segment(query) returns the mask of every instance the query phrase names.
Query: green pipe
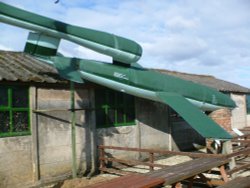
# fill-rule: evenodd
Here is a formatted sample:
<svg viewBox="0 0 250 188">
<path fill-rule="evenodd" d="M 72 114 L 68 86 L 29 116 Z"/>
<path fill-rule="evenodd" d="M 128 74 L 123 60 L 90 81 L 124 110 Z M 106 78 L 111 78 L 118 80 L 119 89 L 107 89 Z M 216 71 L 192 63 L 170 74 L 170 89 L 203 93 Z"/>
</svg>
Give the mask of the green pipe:
<svg viewBox="0 0 250 188">
<path fill-rule="evenodd" d="M 75 131 L 76 133 L 75 127 L 76 121 L 75 104 L 75 93 L 74 82 L 71 81 L 70 84 L 71 101 L 71 135 L 72 151 L 72 177 L 75 178 L 77 177 L 76 162 L 76 135 Z"/>
<path fill-rule="evenodd" d="M 104 32 L 86 28 L 76 26 L 68 24 L 49 18 L 30 12 L 0 2 L 0 20 L 1 22 L 17 26 L 23 28 L 39 32 L 56 38 L 60 38 L 71 41 L 78 44 L 95 51 L 112 57 L 116 61 L 117 61 L 129 64 L 135 62 L 139 60 L 142 54 L 142 49 L 140 45 L 133 41 L 116 35 Z"/>
</svg>

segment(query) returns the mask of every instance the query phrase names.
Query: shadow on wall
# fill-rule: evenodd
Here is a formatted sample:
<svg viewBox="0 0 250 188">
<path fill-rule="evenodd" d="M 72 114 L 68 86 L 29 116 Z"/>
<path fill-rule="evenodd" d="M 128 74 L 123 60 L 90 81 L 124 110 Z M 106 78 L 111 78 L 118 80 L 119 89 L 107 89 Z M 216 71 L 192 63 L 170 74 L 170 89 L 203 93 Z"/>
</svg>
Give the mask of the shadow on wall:
<svg viewBox="0 0 250 188">
<path fill-rule="evenodd" d="M 164 104 L 143 99 L 138 99 L 137 102 L 136 108 L 137 117 L 140 127 L 141 146 L 147 148 L 168 149 L 184 151 L 187 150 L 192 150 L 196 149 L 201 146 L 205 146 L 205 139 L 199 134 L 187 123 L 180 117 L 174 113 L 174 112 L 171 108 Z"/>
</svg>

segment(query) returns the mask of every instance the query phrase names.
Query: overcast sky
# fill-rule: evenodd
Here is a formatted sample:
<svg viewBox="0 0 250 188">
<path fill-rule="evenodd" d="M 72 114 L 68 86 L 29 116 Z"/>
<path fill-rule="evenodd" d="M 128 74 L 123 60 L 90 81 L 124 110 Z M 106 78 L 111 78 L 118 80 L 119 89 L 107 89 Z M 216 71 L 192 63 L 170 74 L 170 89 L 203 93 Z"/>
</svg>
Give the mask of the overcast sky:
<svg viewBox="0 0 250 188">
<path fill-rule="evenodd" d="M 56 5 L 54 0 L 0 0 L 6 3 L 49 17 L 54 18 L 67 23 L 104 31 L 116 34 L 137 41 L 143 48 L 143 56 L 138 62 L 145 67 L 165 69 L 198 74 L 208 74 L 250 88 L 250 0 L 125 0 L 121 1 L 117 0 L 61 0 Z M 0 49 L 7 50 L 22 51 L 29 31 L 0 23 Z M 110 58 L 96 53 L 74 44 L 64 41 L 60 45 L 60 50 L 64 55 L 91 59 L 111 61 Z"/>
</svg>

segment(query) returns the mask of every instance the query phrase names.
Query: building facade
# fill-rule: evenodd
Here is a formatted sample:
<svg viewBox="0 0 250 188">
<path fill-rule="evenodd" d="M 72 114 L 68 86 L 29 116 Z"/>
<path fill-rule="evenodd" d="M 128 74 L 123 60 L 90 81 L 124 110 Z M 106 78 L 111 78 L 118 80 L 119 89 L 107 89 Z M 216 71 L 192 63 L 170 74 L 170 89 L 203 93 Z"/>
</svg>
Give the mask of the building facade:
<svg viewBox="0 0 250 188">
<path fill-rule="evenodd" d="M 97 170 L 97 160 L 98 154 L 97 145 L 106 145 L 141 148 L 149 148 L 171 150 L 189 150 L 196 144 L 203 145 L 205 140 L 175 112 L 166 105 L 120 93 L 92 83 L 76 84 L 74 90 L 70 89 L 70 83 L 60 78 L 54 68 L 39 61 L 24 53 L 0 51 L 0 147 L 0 187 L 29 187 L 53 181 L 61 180 L 71 176 L 72 162 L 72 113 L 75 112 L 76 134 L 76 158 L 78 175 L 88 175 Z M 142 155 L 118 151 L 110 153 L 110 155 L 122 158 L 142 158 Z M 71 93 L 74 92 L 74 109 L 71 108 L 72 102 Z"/>
</svg>

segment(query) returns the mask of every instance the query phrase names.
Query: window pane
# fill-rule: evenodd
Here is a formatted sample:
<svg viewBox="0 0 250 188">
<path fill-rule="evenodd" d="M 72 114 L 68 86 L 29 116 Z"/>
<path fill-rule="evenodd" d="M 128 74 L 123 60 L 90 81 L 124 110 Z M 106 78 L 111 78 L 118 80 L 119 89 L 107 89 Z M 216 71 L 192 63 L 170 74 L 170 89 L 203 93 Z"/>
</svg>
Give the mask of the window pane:
<svg viewBox="0 0 250 188">
<path fill-rule="evenodd" d="M 117 109 L 117 123 L 124 123 L 124 113 L 123 109 Z"/>
<path fill-rule="evenodd" d="M 125 100 L 125 102 L 123 102 L 127 105 L 125 106 L 134 106 L 134 97 L 130 95 L 125 94 L 124 96 Z"/>
<path fill-rule="evenodd" d="M 126 123 L 133 122 L 135 121 L 135 109 L 133 108 L 127 108 L 126 111 Z"/>
<path fill-rule="evenodd" d="M 6 88 L 0 88 L 0 106 L 8 106 L 8 89 Z"/>
<path fill-rule="evenodd" d="M 12 106 L 15 107 L 28 107 L 28 90 L 27 88 L 23 88 L 19 87 L 21 88 L 13 88 L 12 93 Z"/>
<path fill-rule="evenodd" d="M 18 132 L 27 131 L 29 129 L 28 124 L 28 112 L 13 112 L 13 132 Z"/>
<path fill-rule="evenodd" d="M 95 93 L 95 103 L 96 107 L 102 107 L 100 106 L 105 105 L 106 101 L 105 97 L 105 93 L 104 90 L 96 90 Z"/>
<path fill-rule="evenodd" d="M 117 101 L 116 102 L 117 106 L 123 106 L 124 99 L 123 94 L 124 96 L 124 93 L 118 92 L 117 93 Z"/>
<path fill-rule="evenodd" d="M 115 110 L 113 109 L 108 109 L 108 120 L 107 124 L 110 125 L 114 125 L 115 121 Z"/>
<path fill-rule="evenodd" d="M 0 112 L 0 131 L 1 133 L 5 133 L 10 131 L 10 119 L 9 112 Z"/>
<path fill-rule="evenodd" d="M 247 113 L 250 114 L 250 95 L 245 96 L 248 98 L 246 98 L 247 100 Z"/>
<path fill-rule="evenodd" d="M 96 111 L 96 121 L 97 127 L 101 127 L 105 125 L 106 125 L 106 115 L 104 109 L 99 109 L 97 110 Z"/>
<path fill-rule="evenodd" d="M 114 107 L 115 105 L 115 92 L 114 91 L 111 91 L 107 92 L 107 105 L 110 107 Z"/>
</svg>

